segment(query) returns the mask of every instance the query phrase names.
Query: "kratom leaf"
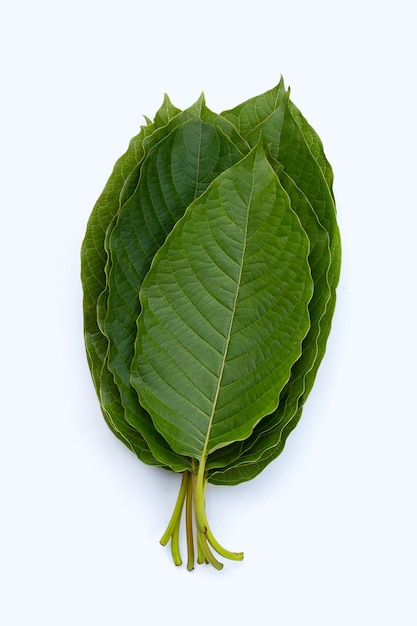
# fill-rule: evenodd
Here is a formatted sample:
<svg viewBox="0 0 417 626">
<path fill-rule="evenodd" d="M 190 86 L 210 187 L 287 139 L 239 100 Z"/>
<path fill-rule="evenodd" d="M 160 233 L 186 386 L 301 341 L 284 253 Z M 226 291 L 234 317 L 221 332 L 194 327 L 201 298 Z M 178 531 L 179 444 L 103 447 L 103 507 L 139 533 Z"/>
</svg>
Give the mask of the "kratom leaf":
<svg viewBox="0 0 417 626">
<path fill-rule="evenodd" d="M 243 103 L 232 109 L 222 112 L 222 117 L 232 122 L 238 131 L 248 142 L 251 147 L 256 146 L 262 135 L 262 128 L 271 115 L 281 108 L 282 103 L 287 99 L 287 93 L 285 89 L 282 77 L 277 86 L 261 95 L 251 98 Z M 279 135 L 279 126 L 276 131 Z"/>
<path fill-rule="evenodd" d="M 294 120 L 300 128 L 307 146 L 322 171 L 330 192 L 334 200 L 332 188 L 334 179 L 332 169 L 325 155 L 322 142 L 318 135 L 305 118 L 300 111 L 290 99 L 288 105 L 289 109 Z"/>
<path fill-rule="evenodd" d="M 321 226 L 314 211 L 304 195 L 297 189 L 293 181 L 283 172 L 282 168 L 275 164 L 281 183 L 291 199 L 291 206 L 297 214 L 310 240 L 310 248 L 309 261 L 312 276 L 315 286 L 313 296 L 309 304 L 310 328 L 303 342 L 302 349 L 302 354 L 292 367 L 290 381 L 281 394 L 277 410 L 263 420 L 255 430 L 252 437 L 244 442 L 238 463 L 242 464 L 255 463 L 259 467 L 259 459 L 266 449 L 270 449 L 274 445 L 280 444 L 282 432 L 287 422 L 292 419 L 297 410 L 300 399 L 305 392 L 307 374 L 314 367 L 318 354 L 318 339 L 320 335 L 320 321 L 326 309 L 330 296 L 330 288 L 327 281 L 327 277 L 329 261 L 329 239 L 327 231 Z M 236 473 L 225 468 L 222 473 L 224 482 L 229 484 L 231 475 Z M 218 485 L 221 481 L 220 473 L 215 471 L 210 474 L 209 479 L 212 483 L 212 474 L 216 474 L 215 481 Z M 246 467 L 246 475 L 250 471 Z M 256 476 L 257 468 L 253 468 Z"/>
<path fill-rule="evenodd" d="M 110 295 L 102 328 L 109 340 L 107 366 L 113 374 L 120 392 L 127 422 L 140 431 L 159 460 L 177 470 L 179 460 L 170 447 L 165 446 L 145 409 L 139 404 L 137 396 L 130 383 L 130 370 L 136 333 L 136 320 L 140 310 L 138 295 L 143 279 L 150 267 L 154 255 L 189 204 L 205 190 L 210 182 L 220 173 L 242 157 L 239 148 L 232 143 L 221 129 L 228 123 L 222 119 L 219 127 L 200 118 L 207 112 L 202 99 L 197 105 L 175 117 L 165 136 L 150 148 L 141 166 L 141 176 L 136 189 L 120 211 L 117 222 L 108 239 L 109 259 L 107 269 L 107 290 Z M 156 134 L 151 139 L 158 139 Z"/>
<path fill-rule="evenodd" d="M 121 192 L 130 175 L 138 166 L 143 156 L 143 142 L 146 137 L 153 132 L 158 125 L 154 123 L 147 126 L 142 126 L 140 132 L 130 142 L 126 153 L 119 158 L 107 183 L 94 208 L 88 223 L 81 250 L 82 279 L 84 294 L 83 306 L 84 310 L 84 327 L 87 351 L 94 374 L 98 378 L 103 362 L 103 356 L 107 348 L 107 341 L 102 335 L 97 325 L 96 307 L 98 298 L 106 286 L 105 267 L 107 256 L 105 245 L 106 232 L 119 211 L 120 205 L 119 201 Z M 165 97 L 161 109 L 157 112 L 156 117 L 160 124 L 166 123 L 180 111 L 170 103 L 169 99 Z"/>
<path fill-rule="evenodd" d="M 155 257 L 141 288 L 142 313 L 139 317 L 135 356 L 132 365 L 132 384 L 137 391 L 142 405 L 150 412 L 155 426 L 177 453 L 198 459 L 200 463 L 217 448 L 249 436 L 257 422 L 276 408 L 279 394 L 289 377 L 291 367 L 301 354 L 301 343 L 309 328 L 308 305 L 313 289 L 307 257 L 309 252 L 308 239 L 262 149 L 255 149 L 239 163 L 217 177 L 205 194 L 190 206 Z"/>
<path fill-rule="evenodd" d="M 143 140 L 160 125 L 166 123 L 180 111 L 165 96 L 163 104 L 155 117 L 155 122 L 142 127 L 139 133 L 130 142 L 126 153 L 119 158 L 108 181 L 91 214 L 81 249 L 81 275 L 83 290 L 84 333 L 87 355 L 93 380 L 102 408 L 103 414 L 111 430 L 125 443 L 134 450 L 141 460 L 148 463 L 159 464 L 153 457 L 142 435 L 134 433 L 130 427 L 124 423 L 124 411 L 120 403 L 120 395 L 112 376 L 107 373 L 105 364 L 108 347 L 108 341 L 99 328 L 100 319 L 97 315 L 98 300 L 106 288 L 105 266 L 107 261 L 105 246 L 106 233 L 116 219 L 120 206 L 120 196 L 123 188 L 132 171 L 137 170 L 143 157 Z M 126 431 L 130 436 L 125 436 Z"/>
<path fill-rule="evenodd" d="M 309 307 L 311 327 L 303 343 L 302 357 L 293 366 L 290 383 L 282 396 L 275 412 L 261 423 L 252 438 L 245 442 L 238 461 L 220 471 L 212 470 L 209 480 L 218 484 L 236 484 L 244 474 L 246 480 L 254 477 L 274 458 L 282 451 L 283 433 L 292 431 L 287 426 L 302 407 L 313 385 L 316 374 L 324 353 L 335 303 L 335 293 L 340 271 L 340 243 L 333 198 L 319 162 L 313 158 L 304 134 L 307 122 L 303 129 L 297 125 L 292 114 L 292 108 L 289 102 L 283 117 L 282 110 L 267 118 L 263 132 L 264 141 L 280 164 L 275 161 L 275 169 L 280 174 L 280 179 L 291 198 L 291 203 L 310 239 L 311 249 L 309 257 L 315 288 Z M 245 474 L 236 470 L 236 464 L 245 464 Z M 280 130 L 277 142 L 273 130 L 278 125 Z M 329 165 L 326 169 L 329 179 L 331 170 Z M 253 468 L 248 467 L 252 462 Z M 276 446 L 275 456 L 273 450 Z"/>
<path fill-rule="evenodd" d="M 128 424 L 124 418 L 124 410 L 118 395 L 118 390 L 114 383 L 111 373 L 105 367 L 100 378 L 100 398 L 103 415 L 110 428 L 117 437 L 126 445 L 146 464 L 164 466 L 154 456 L 142 435 Z"/>
</svg>

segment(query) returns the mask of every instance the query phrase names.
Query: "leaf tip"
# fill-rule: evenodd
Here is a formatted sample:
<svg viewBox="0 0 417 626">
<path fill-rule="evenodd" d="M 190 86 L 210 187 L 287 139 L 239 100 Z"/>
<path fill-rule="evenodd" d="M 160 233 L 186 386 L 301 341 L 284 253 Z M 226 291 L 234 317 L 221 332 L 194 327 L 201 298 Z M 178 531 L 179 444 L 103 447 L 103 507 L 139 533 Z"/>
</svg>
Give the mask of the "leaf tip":
<svg viewBox="0 0 417 626">
<path fill-rule="evenodd" d="M 202 91 L 199 97 L 197 102 L 203 107 L 207 106 L 206 105 L 206 100 L 205 96 L 204 91 Z"/>
<path fill-rule="evenodd" d="M 169 97 L 167 93 L 165 92 L 164 91 L 163 100 L 163 105 L 171 105 L 172 107 L 172 102 Z"/>
</svg>

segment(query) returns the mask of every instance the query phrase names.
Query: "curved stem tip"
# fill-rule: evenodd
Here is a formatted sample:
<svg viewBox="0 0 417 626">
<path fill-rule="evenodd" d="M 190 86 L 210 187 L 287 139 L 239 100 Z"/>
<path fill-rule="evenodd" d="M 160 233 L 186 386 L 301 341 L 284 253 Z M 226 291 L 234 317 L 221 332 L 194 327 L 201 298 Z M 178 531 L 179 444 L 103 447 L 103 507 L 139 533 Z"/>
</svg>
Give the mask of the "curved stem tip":
<svg viewBox="0 0 417 626">
<path fill-rule="evenodd" d="M 185 516 L 187 551 L 187 568 L 190 572 L 194 567 L 195 559 L 194 536 L 193 528 L 195 524 L 197 551 L 197 563 L 208 563 L 219 570 L 223 568 L 223 564 L 214 556 L 213 551 L 225 558 L 232 560 L 242 560 L 244 556 L 242 552 L 233 552 L 226 549 L 217 541 L 212 532 L 208 523 L 205 507 L 205 498 L 207 479 L 205 472 L 205 461 L 200 463 L 196 474 L 195 469 L 195 461 L 193 460 L 192 469 L 183 473 L 179 492 L 174 511 L 166 530 L 160 541 L 161 545 L 166 545 L 171 539 L 171 550 L 174 562 L 177 566 L 182 564 L 179 545 L 179 533 L 182 514 L 185 501 Z"/>
</svg>

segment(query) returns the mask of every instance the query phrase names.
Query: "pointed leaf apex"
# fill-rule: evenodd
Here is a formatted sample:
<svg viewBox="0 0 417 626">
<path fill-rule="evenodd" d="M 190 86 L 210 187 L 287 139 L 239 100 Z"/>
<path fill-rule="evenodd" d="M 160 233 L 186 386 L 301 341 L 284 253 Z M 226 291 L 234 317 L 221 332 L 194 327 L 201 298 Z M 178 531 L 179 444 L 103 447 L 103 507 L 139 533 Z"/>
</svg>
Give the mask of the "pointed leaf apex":
<svg viewBox="0 0 417 626">
<path fill-rule="evenodd" d="M 202 91 L 196 103 L 201 109 L 202 110 L 206 107 L 206 103 L 204 91 L 203 93 Z"/>
<path fill-rule="evenodd" d="M 174 106 L 167 93 L 164 93 L 163 101 L 163 105 Z"/>
</svg>

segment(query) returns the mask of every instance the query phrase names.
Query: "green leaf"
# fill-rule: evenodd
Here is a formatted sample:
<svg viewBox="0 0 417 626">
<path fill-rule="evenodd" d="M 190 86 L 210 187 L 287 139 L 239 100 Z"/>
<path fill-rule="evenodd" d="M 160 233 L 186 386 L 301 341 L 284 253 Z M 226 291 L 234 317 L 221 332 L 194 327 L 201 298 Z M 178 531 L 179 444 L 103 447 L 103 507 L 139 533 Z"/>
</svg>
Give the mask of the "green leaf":
<svg viewBox="0 0 417 626">
<path fill-rule="evenodd" d="M 299 127 L 302 133 L 307 146 L 322 171 L 330 192 L 331 192 L 333 197 L 332 187 L 334 178 L 332 168 L 325 155 L 322 141 L 316 132 L 292 101 L 290 100 L 288 104 L 290 110 L 293 118 Z"/>
<path fill-rule="evenodd" d="M 159 129 L 164 129 L 172 119 L 182 112 L 172 104 L 167 94 L 165 94 L 162 105 L 155 115 L 154 121 L 149 123 L 144 129 L 144 133 L 141 157 L 148 151 L 150 146 L 155 144 L 160 138 L 160 132 L 155 132 Z M 136 188 L 140 174 L 140 167 L 134 167 L 126 179 L 120 193 L 119 204 L 120 208 L 130 197 Z"/>
<path fill-rule="evenodd" d="M 112 174 L 94 208 L 87 225 L 86 233 L 81 250 L 81 275 L 84 293 L 83 305 L 84 313 L 84 328 L 87 352 L 95 381 L 99 378 L 105 352 L 107 348 L 107 342 L 98 328 L 96 311 L 97 301 L 106 284 L 105 267 L 107 256 L 104 246 L 106 231 L 110 223 L 117 214 L 119 207 L 119 194 L 128 174 L 137 164 L 144 135 L 143 129 L 130 143 L 127 152 L 117 161 Z"/>
<path fill-rule="evenodd" d="M 324 354 L 335 304 L 335 293 L 340 271 L 340 242 L 333 197 L 320 163 L 311 153 L 309 143 L 304 134 L 307 122 L 300 128 L 293 116 L 291 103 L 287 104 L 283 117 L 281 111 L 269 116 L 262 128 L 263 140 L 279 163 L 273 162 L 282 183 L 291 199 L 291 205 L 298 215 L 311 243 L 309 259 L 314 283 L 314 293 L 309 305 L 311 327 L 303 343 L 302 355 L 292 369 L 290 382 L 281 397 L 276 411 L 263 421 L 255 431 L 251 439 L 245 441 L 241 454 L 237 462 L 233 462 L 219 472 L 215 470 L 210 473 L 210 481 L 219 484 L 237 484 L 245 475 L 245 480 L 253 478 L 282 451 L 285 438 L 293 428 L 288 427 L 293 419 L 298 420 L 303 406 L 312 388 L 320 364 Z M 278 140 L 274 130 L 278 125 L 280 129 Z M 245 465 L 244 473 L 236 465 Z M 327 167 L 327 178 L 330 171 Z"/>
<path fill-rule="evenodd" d="M 280 109 L 287 97 L 287 93 L 285 89 L 282 77 L 277 86 L 258 96 L 251 98 L 243 103 L 232 109 L 222 112 L 222 117 L 232 122 L 240 134 L 247 140 L 251 147 L 256 146 L 261 138 L 263 126 L 270 116 Z M 276 126 L 276 133 L 279 133 L 279 126 Z"/>
<path fill-rule="evenodd" d="M 117 387 L 115 385 L 111 374 L 105 367 L 100 378 L 100 387 L 99 391 L 101 407 L 104 418 L 112 432 L 146 464 L 163 466 L 163 464 L 156 459 L 150 450 L 145 440 L 139 432 L 128 424 L 124 418 L 124 409 L 120 402 L 120 398 Z"/>
<path fill-rule="evenodd" d="M 217 448 L 249 436 L 257 422 L 276 408 L 280 392 L 288 380 L 291 368 L 301 353 L 301 343 L 309 328 L 308 304 L 313 288 L 308 262 L 309 241 L 262 149 L 255 149 L 239 163 L 218 176 L 204 195 L 192 204 L 155 257 L 141 288 L 142 313 L 139 317 L 135 356 L 132 365 L 132 384 L 137 391 L 142 405 L 149 411 L 156 427 L 176 452 L 202 460 Z"/>
<path fill-rule="evenodd" d="M 108 375 L 105 365 L 108 347 L 108 341 L 101 331 L 99 324 L 97 307 L 101 296 L 106 288 L 105 266 L 107 261 L 107 252 L 105 248 L 105 242 L 107 231 L 114 222 L 119 210 L 119 200 L 121 192 L 132 171 L 139 168 L 139 164 L 143 156 L 143 140 L 161 124 L 165 123 L 179 112 L 166 97 L 160 110 L 156 115 L 155 123 L 141 128 L 140 133 L 130 141 L 127 151 L 117 161 L 111 175 L 90 216 L 81 249 L 81 277 L 83 289 L 84 334 L 87 356 L 93 380 L 106 422 L 114 433 L 125 443 L 145 462 L 155 463 L 147 445 L 140 434 L 136 434 L 124 421 L 124 411 L 120 404 L 120 395 L 112 376 Z"/>
<path fill-rule="evenodd" d="M 175 117 L 159 141 L 157 133 L 152 137 L 153 143 L 142 164 L 140 180 L 133 194 L 121 209 L 116 223 L 108 238 L 109 261 L 107 267 L 107 288 L 106 315 L 101 326 L 109 341 L 107 364 L 120 391 L 121 400 L 125 410 L 125 419 L 143 435 L 157 458 L 179 471 L 178 463 L 189 464 L 188 460 L 180 460 L 162 440 L 145 409 L 140 405 L 136 393 L 130 383 L 130 367 L 133 355 L 136 332 L 136 322 L 140 309 L 138 295 L 143 279 L 150 267 L 153 257 L 189 204 L 204 191 L 213 179 L 242 157 L 241 151 L 225 134 L 223 127 L 232 125 L 209 112 L 210 119 L 220 122 L 218 126 L 200 119 L 208 113 L 201 100 L 197 105 Z M 231 137 L 236 133 L 231 126 Z"/>
</svg>

